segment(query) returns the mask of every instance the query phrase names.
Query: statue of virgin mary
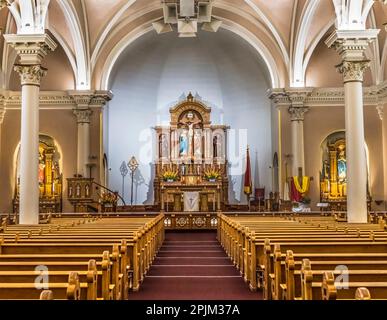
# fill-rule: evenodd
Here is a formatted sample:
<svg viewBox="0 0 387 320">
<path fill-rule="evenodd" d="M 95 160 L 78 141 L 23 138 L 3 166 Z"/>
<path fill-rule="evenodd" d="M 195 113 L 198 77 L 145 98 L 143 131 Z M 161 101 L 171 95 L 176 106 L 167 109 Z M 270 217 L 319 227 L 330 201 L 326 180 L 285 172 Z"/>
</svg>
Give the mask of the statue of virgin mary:
<svg viewBox="0 0 387 320">
<path fill-rule="evenodd" d="M 187 134 L 188 133 L 184 132 L 180 135 L 179 142 L 179 152 L 180 156 L 187 156 L 188 154 L 188 139 Z"/>
</svg>

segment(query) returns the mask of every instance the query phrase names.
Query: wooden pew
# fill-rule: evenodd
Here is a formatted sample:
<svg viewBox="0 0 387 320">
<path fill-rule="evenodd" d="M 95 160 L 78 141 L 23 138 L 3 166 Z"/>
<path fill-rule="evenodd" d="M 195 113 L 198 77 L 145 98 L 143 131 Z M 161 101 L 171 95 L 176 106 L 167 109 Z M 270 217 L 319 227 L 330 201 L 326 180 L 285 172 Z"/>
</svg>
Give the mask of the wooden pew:
<svg viewBox="0 0 387 320">
<path fill-rule="evenodd" d="M 301 276 L 304 268 L 311 266 L 313 270 L 334 271 L 336 274 L 345 273 L 347 269 L 354 274 L 363 272 L 364 273 L 377 271 L 385 274 L 387 273 L 387 253 L 384 257 L 385 260 L 377 260 L 383 257 L 368 253 L 360 255 L 358 254 L 347 254 L 344 256 L 340 254 L 330 254 L 329 256 L 323 255 L 319 257 L 315 257 L 315 259 L 319 258 L 320 260 L 310 260 L 304 257 L 310 255 L 308 254 L 296 257 L 290 249 L 287 253 L 285 262 L 281 260 L 281 265 L 275 262 L 274 281 L 278 281 L 274 286 L 271 282 L 272 297 L 280 299 L 292 300 L 303 297 L 303 292 L 305 292 L 305 287 L 303 284 L 306 278 Z M 303 261 L 308 261 L 310 264 L 304 264 Z M 278 290 L 276 292 L 272 290 Z"/>
<path fill-rule="evenodd" d="M 105 233 L 105 237 L 94 240 L 89 243 L 74 243 L 72 242 L 84 241 L 91 237 L 99 237 L 101 227 L 109 233 L 114 227 L 115 240 L 123 239 L 119 235 L 130 230 L 134 230 L 135 236 L 131 238 L 137 241 L 136 237 L 141 238 L 141 246 L 132 250 L 132 256 L 128 258 L 127 256 L 128 248 L 131 244 L 127 245 L 126 238 L 121 245 L 121 257 L 126 257 L 127 262 L 133 264 L 135 269 L 137 264 L 142 264 L 144 269 L 148 269 L 150 264 L 154 257 L 156 251 L 161 246 L 163 238 L 163 216 L 159 216 L 154 223 L 146 224 L 144 229 L 136 232 L 137 228 L 130 223 L 126 226 L 122 226 L 122 221 L 118 221 L 119 227 L 111 225 L 101 225 L 94 228 L 84 227 L 82 221 L 69 226 L 44 229 L 49 233 L 48 240 L 43 233 L 42 227 L 36 228 L 39 239 L 34 238 L 33 231 L 34 227 L 27 226 L 28 230 L 25 237 L 20 236 L 20 232 L 25 232 L 26 227 L 7 228 L 6 240 L 14 232 L 17 247 L 12 247 L 12 244 L 4 243 L 0 246 L 2 253 L 0 256 L 0 261 L 6 261 L 2 258 L 9 256 L 11 251 L 13 257 L 20 256 L 21 260 L 29 256 L 33 257 L 37 245 L 45 249 L 38 250 L 45 253 L 46 259 L 51 259 L 53 255 L 52 247 L 55 247 L 55 251 L 63 252 L 58 256 L 58 260 L 63 259 L 63 254 L 68 255 L 84 255 L 88 257 L 97 254 L 95 249 L 93 243 L 101 245 L 112 244 L 111 234 Z M 133 284 L 139 278 L 138 274 L 130 270 L 129 264 L 120 263 L 121 269 L 129 274 L 133 274 Z M 83 250 L 79 248 L 87 246 L 86 253 L 77 253 Z M 136 226 L 143 227 L 143 222 L 138 222 Z M 73 229 L 80 228 L 78 233 L 74 234 Z M 138 256 L 142 256 L 142 262 L 138 263 Z M 79 240 L 77 234 L 82 236 Z M 98 250 L 105 249 L 100 247 Z M 70 229 L 63 230 L 67 227 Z M 60 231 L 61 235 L 57 235 Z"/>
<path fill-rule="evenodd" d="M 365 250 L 367 245 L 364 240 L 373 240 L 369 244 L 380 241 L 386 242 L 386 236 L 384 229 L 377 225 L 355 225 L 342 224 L 345 227 L 340 230 L 336 223 L 333 228 L 329 224 L 333 221 L 328 219 L 314 218 L 310 221 L 297 221 L 290 223 L 280 223 L 272 228 L 271 232 L 266 231 L 271 225 L 271 221 L 255 221 L 251 218 L 247 219 L 243 218 L 239 218 L 239 222 L 243 220 L 244 226 L 238 224 L 229 219 L 218 216 L 220 220 L 218 234 L 218 238 L 235 263 L 245 274 L 245 280 L 254 280 L 254 275 L 248 276 L 249 273 L 253 273 L 256 269 L 250 264 L 258 260 L 257 264 L 269 270 L 273 265 L 273 260 L 266 268 L 266 261 L 274 258 L 273 249 L 270 243 L 262 244 L 262 235 L 271 237 L 274 236 L 274 241 L 280 243 L 284 242 L 290 247 L 292 242 L 303 241 L 301 247 L 310 242 L 315 242 L 318 247 L 324 246 L 324 243 L 331 247 L 329 250 L 333 249 L 331 242 L 340 247 L 339 251 L 347 251 L 351 252 L 353 245 L 346 249 L 345 243 L 360 244 L 359 250 Z M 274 282 L 275 278 L 275 273 L 265 273 L 267 275 L 266 282 L 269 282 L 269 274 L 271 275 L 273 282 L 273 289 L 278 291 L 278 283 Z M 382 252 L 386 249 L 376 245 L 372 250 L 379 248 Z M 328 233 L 323 229 L 330 230 L 335 230 L 336 234 Z M 300 224 L 309 224 L 309 227 L 300 227 Z M 248 244 L 247 238 L 255 239 Z M 340 237 L 339 231 L 344 232 L 344 236 Z M 313 250 L 308 252 L 315 252 L 316 246 Z M 257 246 L 259 247 L 258 251 L 255 250 Z M 351 234 L 354 230 L 356 234 Z M 296 248 L 300 247 L 296 244 Z M 270 258 L 267 259 L 268 254 Z"/>
</svg>

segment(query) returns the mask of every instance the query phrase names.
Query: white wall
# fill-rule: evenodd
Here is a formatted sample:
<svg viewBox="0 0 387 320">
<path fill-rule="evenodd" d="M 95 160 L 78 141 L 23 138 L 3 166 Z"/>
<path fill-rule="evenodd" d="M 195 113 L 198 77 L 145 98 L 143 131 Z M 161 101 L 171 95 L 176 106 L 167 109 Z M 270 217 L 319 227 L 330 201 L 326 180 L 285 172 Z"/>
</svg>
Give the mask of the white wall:
<svg viewBox="0 0 387 320">
<path fill-rule="evenodd" d="M 175 104 L 183 94 L 187 95 L 191 90 L 194 96 L 197 92 L 212 109 L 212 124 L 227 124 L 234 130 L 230 135 L 229 158 L 234 170 L 245 165 L 246 144 L 250 144 L 253 177 L 256 165 L 256 151 L 258 155 L 259 174 L 261 185 L 266 187 L 269 192 L 271 187 L 271 175 L 269 167 L 272 160 L 271 115 L 270 104 L 265 92 L 270 87 L 267 69 L 259 56 L 250 45 L 236 35 L 226 30 L 220 30 L 217 34 L 201 32 L 198 38 L 181 39 L 174 33 L 158 35 L 154 32 L 148 33 L 126 49 L 118 60 L 112 73 L 110 87 L 114 94 L 114 98 L 110 103 L 108 109 L 109 114 L 106 150 L 109 160 L 110 173 L 109 180 L 110 188 L 122 192 L 122 178 L 119 171 L 122 161 L 127 161 L 133 155 L 140 160 L 134 195 L 136 204 L 153 203 L 153 185 L 151 163 L 153 159 L 152 149 L 156 144 L 153 140 L 152 126 L 169 123 L 169 108 Z M 243 194 L 243 170 L 237 170 L 231 179 L 230 200 L 236 204 L 240 200 L 245 201 Z M 130 203 L 130 175 L 125 178 L 125 200 Z M 239 139 L 243 139 L 245 134 L 248 140 L 239 145 Z"/>
</svg>

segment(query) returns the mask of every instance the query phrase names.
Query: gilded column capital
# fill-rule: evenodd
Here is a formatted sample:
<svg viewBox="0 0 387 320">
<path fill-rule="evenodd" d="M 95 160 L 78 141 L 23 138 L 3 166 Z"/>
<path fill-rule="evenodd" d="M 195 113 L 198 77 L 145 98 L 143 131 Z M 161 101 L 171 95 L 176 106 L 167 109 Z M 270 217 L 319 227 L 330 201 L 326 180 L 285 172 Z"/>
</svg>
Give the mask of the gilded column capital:
<svg viewBox="0 0 387 320">
<path fill-rule="evenodd" d="M 307 107 L 297 107 L 291 106 L 290 108 L 289 106 L 288 113 L 289 111 L 291 121 L 304 121 L 305 117 L 305 115 L 309 110 L 309 108 Z"/>
<path fill-rule="evenodd" d="M 77 119 L 77 123 L 80 124 L 90 124 L 91 120 L 90 118 L 92 114 L 93 113 L 91 109 L 74 109 L 73 112 Z"/>
<path fill-rule="evenodd" d="M 40 65 L 15 65 L 14 70 L 18 73 L 19 73 L 21 80 L 21 86 L 28 85 L 40 86 L 41 80 L 47 73 L 47 69 L 44 68 Z"/>
<path fill-rule="evenodd" d="M 365 70 L 370 66 L 370 62 L 369 60 L 357 61 L 348 61 L 344 60 L 341 64 L 337 65 L 336 67 L 339 73 L 343 74 L 344 79 L 344 83 L 351 82 L 363 82 L 364 74 Z"/>
</svg>

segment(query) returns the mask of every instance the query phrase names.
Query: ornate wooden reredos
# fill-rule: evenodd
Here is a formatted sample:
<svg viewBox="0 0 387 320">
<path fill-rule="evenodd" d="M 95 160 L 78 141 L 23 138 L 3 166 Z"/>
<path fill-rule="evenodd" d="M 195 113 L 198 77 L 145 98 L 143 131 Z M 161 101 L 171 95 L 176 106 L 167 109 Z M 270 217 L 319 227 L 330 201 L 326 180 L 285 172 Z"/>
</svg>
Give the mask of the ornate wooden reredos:
<svg viewBox="0 0 387 320">
<path fill-rule="evenodd" d="M 161 187 L 169 188 L 172 185 L 182 190 L 188 186 L 196 186 L 198 190 L 202 190 L 201 187 L 208 187 L 208 183 L 217 183 L 222 190 L 222 204 L 227 202 L 228 187 L 227 168 L 227 132 L 229 127 L 225 125 L 213 125 L 211 121 L 211 109 L 202 102 L 195 99 L 190 92 L 185 101 L 180 102 L 170 109 L 170 126 L 157 126 L 156 129 L 157 152 L 155 174 L 155 202 L 159 205 L 160 197 Z M 210 179 L 210 173 L 214 173 L 215 179 Z"/>
<path fill-rule="evenodd" d="M 181 163 L 192 164 L 190 163 L 224 164 L 227 160 L 227 131 L 228 127 L 224 125 L 211 125 L 211 109 L 200 101 L 195 100 L 191 93 L 185 101 L 181 102 L 170 109 L 170 118 L 171 116 L 170 126 L 160 126 L 156 127 L 158 145 L 157 152 L 157 162 L 166 163 Z"/>
</svg>

